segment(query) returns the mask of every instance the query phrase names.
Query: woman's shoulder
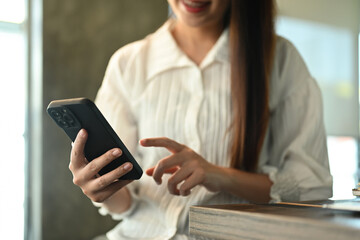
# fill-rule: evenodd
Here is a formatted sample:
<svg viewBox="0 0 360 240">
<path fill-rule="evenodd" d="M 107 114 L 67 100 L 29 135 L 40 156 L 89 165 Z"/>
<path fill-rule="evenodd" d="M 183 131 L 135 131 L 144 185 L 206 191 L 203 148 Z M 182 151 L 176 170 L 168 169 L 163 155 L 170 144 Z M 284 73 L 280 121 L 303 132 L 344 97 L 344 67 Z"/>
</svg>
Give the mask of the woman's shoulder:
<svg viewBox="0 0 360 240">
<path fill-rule="evenodd" d="M 271 107 L 275 107 L 278 103 L 290 96 L 295 92 L 301 90 L 305 85 L 311 81 L 314 81 L 301 55 L 297 49 L 294 44 L 287 39 L 277 35 L 275 55 L 272 72 L 270 86 L 270 101 Z"/>
<path fill-rule="evenodd" d="M 276 38 L 276 44 L 277 50 L 290 50 L 290 49 L 294 50 L 296 49 L 294 45 L 291 41 L 284 37 L 279 35 L 277 35 Z"/>
<path fill-rule="evenodd" d="M 156 58 L 157 49 L 155 49 L 154 45 L 158 46 L 160 40 L 166 39 L 165 35 L 169 34 L 166 23 L 156 31 L 148 35 L 142 39 L 128 44 L 122 47 L 115 52 L 110 59 L 107 70 L 108 75 L 112 74 L 116 77 L 115 82 L 121 82 L 122 88 L 126 89 L 128 95 L 135 96 L 139 96 L 146 88 L 147 81 L 152 64 Z"/>
<path fill-rule="evenodd" d="M 120 70 L 124 71 L 133 64 L 139 65 L 140 64 L 146 65 L 147 61 L 152 57 L 148 55 L 152 53 L 150 50 L 154 42 L 159 41 L 167 30 L 169 22 L 165 22 L 161 27 L 154 32 L 149 34 L 145 38 L 127 44 L 117 50 L 111 57 L 110 62 L 116 62 Z M 143 66 L 136 66 L 142 68 Z"/>
<path fill-rule="evenodd" d="M 285 38 L 280 36 L 277 36 L 275 55 L 274 63 L 273 68 L 273 77 L 279 81 L 279 80 L 288 82 L 293 79 L 294 81 L 298 82 L 302 79 L 311 77 L 310 73 L 301 55 L 298 50 L 292 42 Z"/>
<path fill-rule="evenodd" d="M 297 71 L 295 70 L 300 70 L 304 73 L 308 75 L 309 75 L 309 72 L 303 59 L 301 55 L 293 43 L 287 39 L 281 36 L 277 36 L 276 43 L 275 57 L 274 66 L 275 67 L 273 70 L 278 72 L 279 74 L 294 73 Z"/>
<path fill-rule="evenodd" d="M 143 39 L 139 40 L 129 43 L 115 51 L 113 55 L 112 55 L 110 59 L 110 63 L 116 64 L 120 69 L 123 73 L 126 69 L 135 59 L 144 57 L 146 54 L 152 34 L 151 34 L 149 35 Z"/>
</svg>

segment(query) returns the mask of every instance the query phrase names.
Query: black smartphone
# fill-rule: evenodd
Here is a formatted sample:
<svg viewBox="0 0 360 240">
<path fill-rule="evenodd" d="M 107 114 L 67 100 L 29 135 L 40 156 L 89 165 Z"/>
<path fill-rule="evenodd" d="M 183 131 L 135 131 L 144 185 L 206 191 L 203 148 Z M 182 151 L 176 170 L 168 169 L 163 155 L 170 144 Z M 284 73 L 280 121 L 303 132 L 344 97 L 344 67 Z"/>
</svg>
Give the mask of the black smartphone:
<svg viewBox="0 0 360 240">
<path fill-rule="evenodd" d="M 126 162 L 131 162 L 134 168 L 128 173 L 120 178 L 123 180 L 131 180 L 140 179 L 143 172 L 141 168 L 110 125 L 96 106 L 92 101 L 86 98 L 74 98 L 72 99 L 57 100 L 50 102 L 47 108 L 47 112 L 59 127 L 63 129 L 70 139 L 74 142 L 78 133 L 81 129 L 85 129 L 89 135 L 85 146 L 84 153 L 88 161 L 90 161 L 100 156 L 112 148 L 120 148 L 122 151 L 122 155 L 118 158 L 114 160 L 98 172 L 101 176 L 113 170 Z"/>
</svg>

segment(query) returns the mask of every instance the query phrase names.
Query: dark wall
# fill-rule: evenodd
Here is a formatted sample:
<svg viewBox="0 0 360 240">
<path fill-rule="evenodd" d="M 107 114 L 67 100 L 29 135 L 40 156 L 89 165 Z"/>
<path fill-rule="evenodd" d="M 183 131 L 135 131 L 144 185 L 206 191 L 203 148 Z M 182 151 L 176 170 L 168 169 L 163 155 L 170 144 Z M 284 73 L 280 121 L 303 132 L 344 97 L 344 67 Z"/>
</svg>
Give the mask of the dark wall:
<svg viewBox="0 0 360 240">
<path fill-rule="evenodd" d="M 162 0 L 47 0 L 43 2 L 43 105 L 44 109 L 43 124 L 43 191 L 42 199 L 43 203 L 42 230 L 43 239 L 49 240 L 56 239 L 90 239 L 105 232 L 113 227 L 116 223 L 109 217 L 100 216 L 89 200 L 82 193 L 80 189 L 72 184 L 72 175 L 68 169 L 71 146 L 70 141 L 65 135 L 50 119 L 45 112 L 46 107 L 50 100 L 83 96 L 94 99 L 103 77 L 108 60 L 117 49 L 128 43 L 142 38 L 157 29 L 167 19 L 167 2 Z"/>
</svg>

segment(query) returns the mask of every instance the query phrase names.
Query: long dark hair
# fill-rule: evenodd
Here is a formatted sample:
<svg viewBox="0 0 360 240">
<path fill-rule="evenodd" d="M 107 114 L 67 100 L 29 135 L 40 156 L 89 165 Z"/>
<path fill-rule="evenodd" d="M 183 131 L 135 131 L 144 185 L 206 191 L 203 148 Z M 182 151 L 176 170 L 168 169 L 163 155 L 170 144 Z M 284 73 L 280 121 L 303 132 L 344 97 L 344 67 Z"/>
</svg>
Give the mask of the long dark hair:
<svg viewBox="0 0 360 240">
<path fill-rule="evenodd" d="M 275 8 L 273 0 L 232 0 L 230 6 L 227 16 L 227 21 L 229 25 L 230 36 L 231 62 L 231 86 L 233 117 L 233 121 L 230 129 L 233 134 L 231 153 L 231 166 L 238 169 L 252 172 L 256 171 L 259 157 L 269 121 L 269 80 L 271 72 L 274 55 L 275 43 L 275 33 L 274 26 Z"/>
</svg>

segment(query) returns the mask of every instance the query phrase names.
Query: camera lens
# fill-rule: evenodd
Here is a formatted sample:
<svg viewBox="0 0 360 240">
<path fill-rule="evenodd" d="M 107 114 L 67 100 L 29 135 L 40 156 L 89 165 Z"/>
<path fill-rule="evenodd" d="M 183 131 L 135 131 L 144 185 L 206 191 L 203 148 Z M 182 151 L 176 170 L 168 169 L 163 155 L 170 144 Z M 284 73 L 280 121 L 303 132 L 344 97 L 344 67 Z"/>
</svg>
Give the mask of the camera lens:
<svg viewBox="0 0 360 240">
<path fill-rule="evenodd" d="M 52 110 L 51 113 L 51 115 L 55 117 L 57 119 L 61 118 L 61 114 L 58 112 L 54 110 Z"/>
<path fill-rule="evenodd" d="M 66 121 L 59 119 L 58 122 L 60 126 L 65 127 L 69 127 L 69 125 Z"/>
<path fill-rule="evenodd" d="M 74 119 L 68 114 L 64 114 L 63 117 L 64 120 L 69 123 L 74 123 Z"/>
</svg>

